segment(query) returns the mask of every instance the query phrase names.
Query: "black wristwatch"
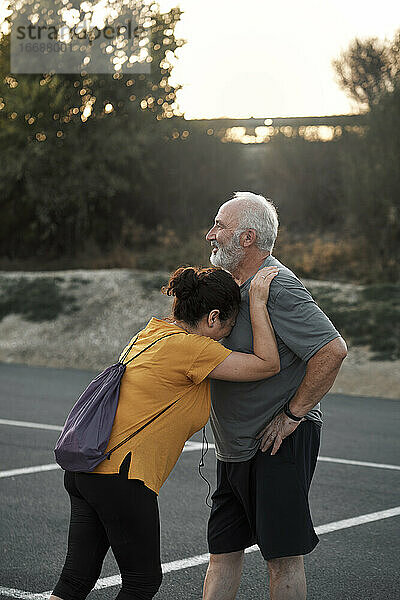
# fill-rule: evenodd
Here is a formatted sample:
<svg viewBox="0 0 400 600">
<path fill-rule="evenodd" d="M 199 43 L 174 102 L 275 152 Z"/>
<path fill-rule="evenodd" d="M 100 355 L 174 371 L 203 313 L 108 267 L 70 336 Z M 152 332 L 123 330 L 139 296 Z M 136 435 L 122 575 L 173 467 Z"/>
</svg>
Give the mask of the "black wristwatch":
<svg viewBox="0 0 400 600">
<path fill-rule="evenodd" d="M 289 418 L 298 422 L 302 420 L 304 418 L 302 417 L 295 416 L 290 410 L 289 405 L 290 400 L 284 405 L 283 409 L 283 413 L 284 411 L 285 415 L 289 417 Z"/>
</svg>

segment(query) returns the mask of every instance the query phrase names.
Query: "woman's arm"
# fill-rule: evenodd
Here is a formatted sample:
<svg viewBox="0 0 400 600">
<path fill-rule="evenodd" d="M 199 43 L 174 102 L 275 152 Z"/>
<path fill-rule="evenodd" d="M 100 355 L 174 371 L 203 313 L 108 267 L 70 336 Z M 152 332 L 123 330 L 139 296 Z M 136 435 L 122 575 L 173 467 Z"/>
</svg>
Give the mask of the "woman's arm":
<svg viewBox="0 0 400 600">
<path fill-rule="evenodd" d="M 278 274 L 278 269 L 274 267 L 266 267 L 257 272 L 252 281 L 249 293 L 251 322 L 253 331 L 253 355 L 239 352 L 233 352 L 209 374 L 209 378 L 231 381 L 254 381 L 268 378 L 280 372 L 280 361 L 275 336 L 266 305 L 268 299 L 271 280 Z"/>
</svg>

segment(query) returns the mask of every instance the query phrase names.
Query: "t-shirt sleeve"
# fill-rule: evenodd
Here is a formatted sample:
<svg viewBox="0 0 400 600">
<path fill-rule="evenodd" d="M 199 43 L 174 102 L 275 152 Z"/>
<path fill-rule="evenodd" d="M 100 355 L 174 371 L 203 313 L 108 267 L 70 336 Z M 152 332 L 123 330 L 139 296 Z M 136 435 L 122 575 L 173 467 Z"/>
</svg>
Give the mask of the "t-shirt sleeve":
<svg viewBox="0 0 400 600">
<path fill-rule="evenodd" d="M 274 305 L 270 311 L 270 318 L 275 331 L 285 344 L 298 356 L 304 361 L 308 360 L 320 349 L 329 342 L 340 336 L 333 324 L 315 302 L 307 289 L 300 285 L 294 288 L 282 288 L 276 297 Z"/>
<path fill-rule="evenodd" d="M 198 384 L 206 378 L 212 370 L 222 362 L 230 355 L 232 351 L 226 348 L 213 339 L 202 336 L 189 335 L 187 338 L 193 338 L 189 341 L 195 345 L 195 357 L 187 372 L 187 376 L 196 384 Z"/>
</svg>

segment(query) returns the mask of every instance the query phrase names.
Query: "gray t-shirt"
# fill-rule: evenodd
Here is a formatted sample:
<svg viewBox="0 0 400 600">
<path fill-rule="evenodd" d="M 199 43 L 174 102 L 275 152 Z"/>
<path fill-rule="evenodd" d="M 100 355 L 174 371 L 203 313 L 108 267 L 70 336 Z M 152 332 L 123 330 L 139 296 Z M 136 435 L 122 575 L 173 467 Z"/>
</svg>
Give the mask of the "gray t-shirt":
<svg viewBox="0 0 400 600">
<path fill-rule="evenodd" d="M 257 452 L 260 441 L 255 437 L 282 409 L 285 403 L 293 397 L 305 374 L 307 362 L 319 349 L 340 335 L 328 318 L 317 305 L 309 292 L 292 272 L 271 255 L 267 257 L 262 266 L 280 266 L 280 273 L 272 280 L 267 307 L 276 336 L 280 359 L 280 372 L 271 378 L 252 382 L 230 382 L 218 380 L 211 380 L 211 423 L 215 441 L 217 459 L 226 462 L 239 462 L 248 460 Z M 249 297 L 251 278 L 240 287 L 242 300 L 236 323 L 230 335 L 223 340 L 223 345 L 232 350 L 248 353 L 253 353 L 253 340 L 249 307 Z M 322 425 L 322 416 L 319 404 L 307 414 L 307 418 Z"/>
</svg>

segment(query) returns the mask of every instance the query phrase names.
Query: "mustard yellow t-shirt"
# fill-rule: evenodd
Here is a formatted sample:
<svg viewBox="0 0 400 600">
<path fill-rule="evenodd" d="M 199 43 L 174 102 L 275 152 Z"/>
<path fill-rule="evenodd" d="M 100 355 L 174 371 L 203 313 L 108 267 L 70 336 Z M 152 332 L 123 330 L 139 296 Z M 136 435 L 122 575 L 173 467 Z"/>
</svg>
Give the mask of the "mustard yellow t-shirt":
<svg viewBox="0 0 400 600">
<path fill-rule="evenodd" d="M 141 332 L 124 362 L 136 355 L 154 341 L 170 333 L 180 333 L 159 341 L 128 364 L 121 383 L 118 406 L 107 450 L 112 448 L 177 399 L 178 401 L 141 432 L 112 453 L 110 460 L 106 459 L 94 469 L 93 473 L 116 474 L 125 456 L 131 451 L 129 478 L 142 480 L 146 486 L 158 494 L 160 488 L 167 478 L 179 457 L 186 441 L 206 424 L 210 411 L 210 392 L 208 374 L 232 352 L 210 338 L 186 333 L 180 327 L 153 317 Z"/>
</svg>

